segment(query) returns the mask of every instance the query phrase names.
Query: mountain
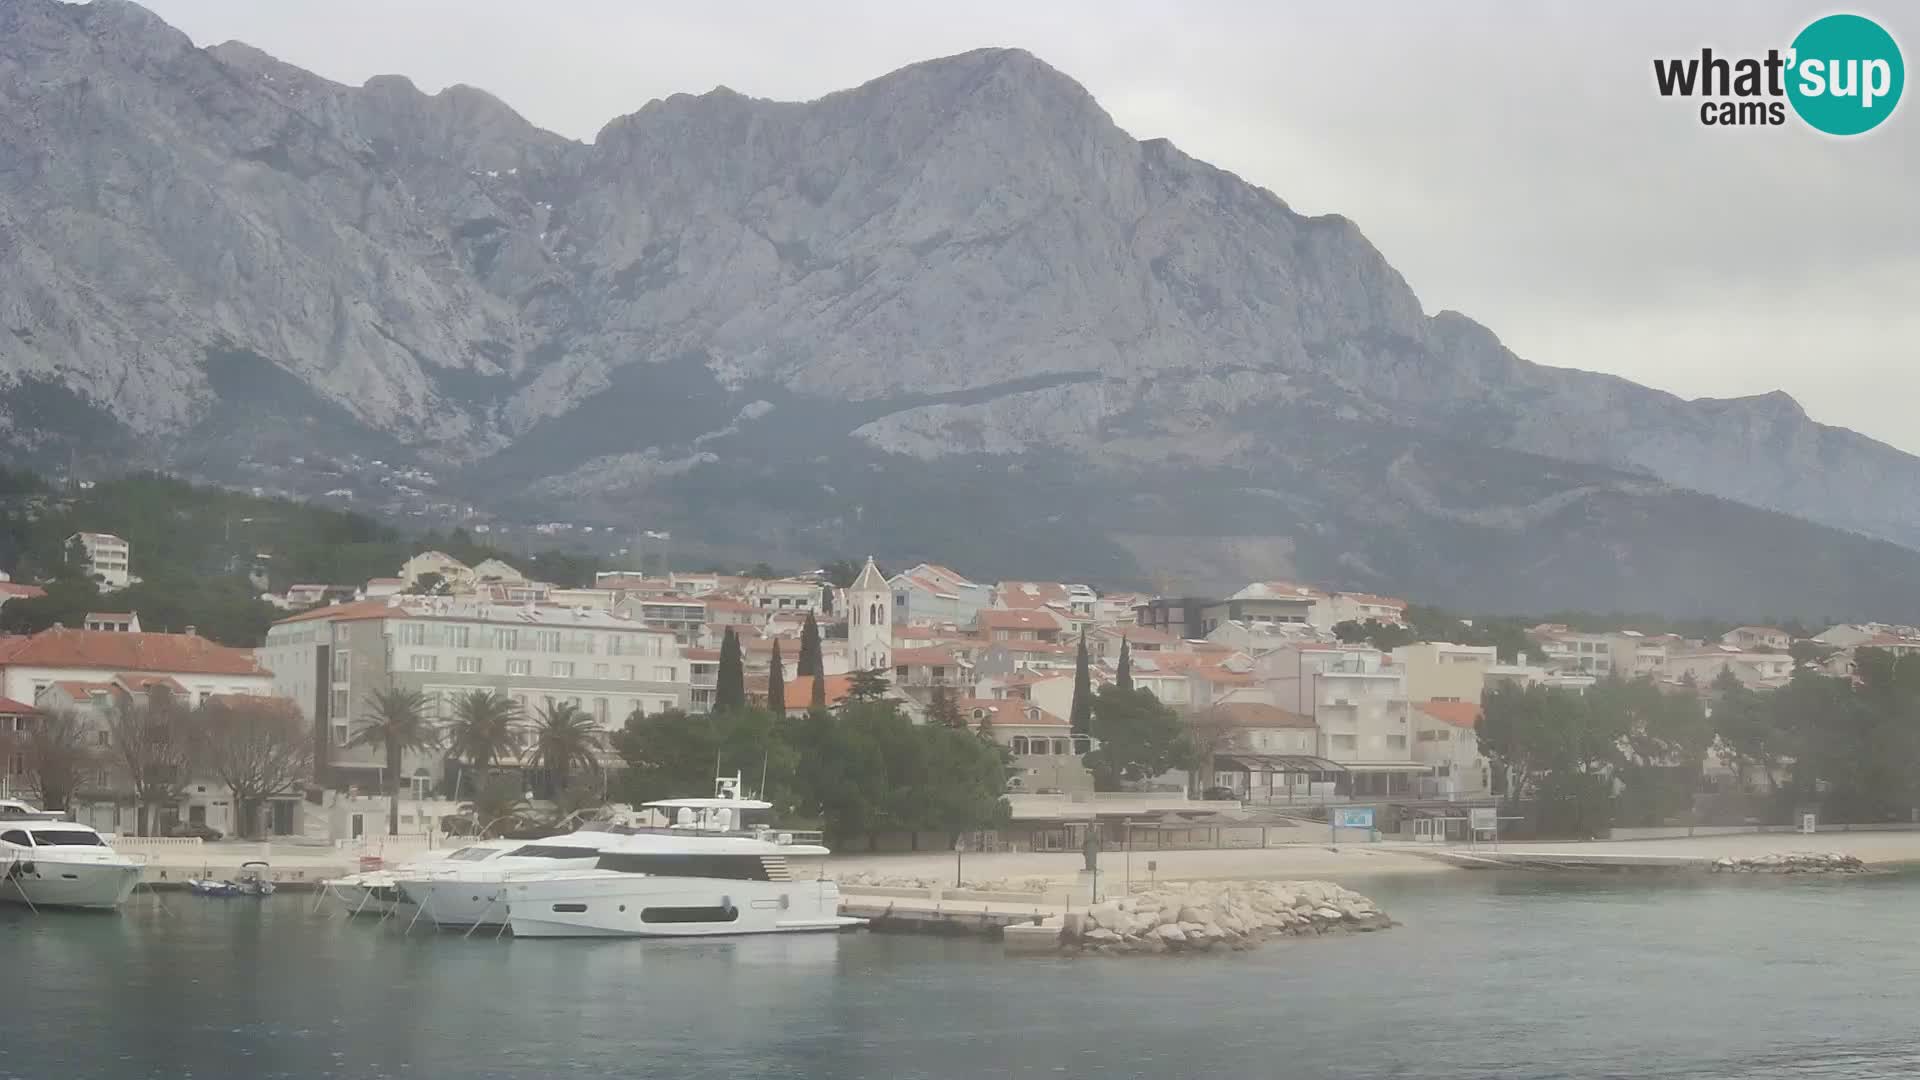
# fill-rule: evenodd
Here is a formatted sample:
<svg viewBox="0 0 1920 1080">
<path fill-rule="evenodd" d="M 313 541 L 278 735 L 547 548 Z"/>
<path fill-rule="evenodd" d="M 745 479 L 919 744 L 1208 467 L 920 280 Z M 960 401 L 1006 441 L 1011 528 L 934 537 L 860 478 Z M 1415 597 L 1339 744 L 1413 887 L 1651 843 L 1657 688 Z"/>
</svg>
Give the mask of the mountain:
<svg viewBox="0 0 1920 1080">
<path fill-rule="evenodd" d="M 18 460 L 127 455 L 218 479 L 297 478 L 316 460 L 315 491 L 372 458 L 431 469 L 450 496 L 498 508 L 553 508 L 810 558 L 849 552 L 944 558 L 986 573 L 1054 574 L 1200 588 L 1281 575 L 1487 607 L 1591 607 L 1739 613 L 1911 615 L 1920 580 L 1920 460 L 1849 431 L 1815 423 L 1786 395 L 1688 402 L 1614 377 L 1529 364 L 1462 314 L 1427 316 L 1406 283 L 1348 219 L 1299 215 L 1277 197 L 1156 140 L 1133 140 L 1073 81 L 1020 50 L 990 49 L 918 64 L 807 104 L 754 100 L 725 89 L 651 102 L 583 144 L 539 130 L 485 92 L 457 86 L 429 96 L 396 75 L 344 87 L 234 42 L 204 49 L 132 3 L 0 0 L 0 423 Z"/>
</svg>

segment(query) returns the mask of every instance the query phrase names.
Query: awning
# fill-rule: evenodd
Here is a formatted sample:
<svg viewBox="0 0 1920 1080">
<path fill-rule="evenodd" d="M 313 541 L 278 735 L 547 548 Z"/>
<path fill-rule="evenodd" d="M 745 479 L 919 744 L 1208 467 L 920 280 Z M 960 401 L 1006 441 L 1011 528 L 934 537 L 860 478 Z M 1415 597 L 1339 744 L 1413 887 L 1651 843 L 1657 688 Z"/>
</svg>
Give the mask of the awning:
<svg viewBox="0 0 1920 1080">
<path fill-rule="evenodd" d="M 1215 755 L 1215 769 L 1292 773 L 1335 772 L 1347 772 L 1347 767 L 1331 760 L 1309 755 L 1267 755 L 1234 753 L 1230 755 Z"/>
<path fill-rule="evenodd" d="M 1428 773 L 1433 771 L 1434 765 L 1423 763 L 1397 762 L 1348 762 L 1342 768 L 1351 773 L 1360 773 L 1364 772 L 1381 773 L 1397 772 L 1402 773 Z"/>
</svg>

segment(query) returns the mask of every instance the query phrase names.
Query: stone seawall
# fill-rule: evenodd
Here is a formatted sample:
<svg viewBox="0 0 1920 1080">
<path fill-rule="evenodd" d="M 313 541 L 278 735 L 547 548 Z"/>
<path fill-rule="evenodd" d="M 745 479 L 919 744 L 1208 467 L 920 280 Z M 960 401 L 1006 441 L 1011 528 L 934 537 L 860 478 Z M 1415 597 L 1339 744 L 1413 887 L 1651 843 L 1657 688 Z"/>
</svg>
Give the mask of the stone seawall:
<svg viewBox="0 0 1920 1080">
<path fill-rule="evenodd" d="M 1084 952 L 1143 955 L 1249 949 L 1275 937 L 1375 931 L 1395 925 L 1368 897 L 1325 881 L 1229 881 L 1225 882 L 1172 882 L 1123 898 L 1111 900 L 1034 925 L 1006 928 L 1009 952 Z"/>
<path fill-rule="evenodd" d="M 1748 858 L 1722 858 L 1714 861 L 1710 868 L 1712 872 L 1721 873 L 1829 874 L 1834 873 L 1849 874 L 1868 873 L 1869 869 L 1863 861 L 1855 856 L 1839 853 L 1798 852 L 1766 855 Z"/>
</svg>

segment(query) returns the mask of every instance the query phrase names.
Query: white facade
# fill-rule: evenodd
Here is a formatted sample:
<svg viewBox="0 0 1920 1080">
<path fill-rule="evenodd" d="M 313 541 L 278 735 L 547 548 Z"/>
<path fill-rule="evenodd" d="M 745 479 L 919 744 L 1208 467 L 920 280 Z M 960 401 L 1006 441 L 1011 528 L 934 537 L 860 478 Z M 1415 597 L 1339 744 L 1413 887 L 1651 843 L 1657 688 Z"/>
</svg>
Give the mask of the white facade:
<svg viewBox="0 0 1920 1080">
<path fill-rule="evenodd" d="M 886 581 L 870 556 L 857 580 L 846 590 L 848 618 L 848 653 L 856 668 L 861 670 L 892 669 L 892 625 L 893 593 Z"/>
<path fill-rule="evenodd" d="M 1404 668 L 1391 664 L 1379 650 L 1367 647 L 1287 646 L 1258 658 L 1259 670 L 1276 706 L 1312 719 L 1319 732 L 1319 755 L 1357 771 L 1424 771 L 1413 769 L 1411 727 Z"/>
<path fill-rule="evenodd" d="M 273 625 L 259 654 L 277 693 L 295 700 L 308 720 L 327 729 L 330 767 L 376 771 L 383 755 L 377 748 L 346 746 L 371 694 L 390 689 L 420 690 L 440 720 L 450 719 L 455 697 L 474 690 L 492 690 L 515 700 L 530 715 L 544 706 L 566 701 L 586 712 L 607 732 L 618 730 L 632 711 L 652 714 L 690 704 L 691 666 L 673 635 L 595 610 L 511 607 L 425 597 L 392 602 L 372 601 L 315 610 Z M 440 754 L 410 756 L 404 764 L 410 774 L 438 781 Z"/>
<path fill-rule="evenodd" d="M 103 587 L 116 590 L 126 588 L 130 583 L 130 545 L 126 540 L 112 534 L 81 532 L 67 538 L 69 547 L 77 540 L 85 552 L 86 562 L 90 572 L 99 578 Z"/>
</svg>

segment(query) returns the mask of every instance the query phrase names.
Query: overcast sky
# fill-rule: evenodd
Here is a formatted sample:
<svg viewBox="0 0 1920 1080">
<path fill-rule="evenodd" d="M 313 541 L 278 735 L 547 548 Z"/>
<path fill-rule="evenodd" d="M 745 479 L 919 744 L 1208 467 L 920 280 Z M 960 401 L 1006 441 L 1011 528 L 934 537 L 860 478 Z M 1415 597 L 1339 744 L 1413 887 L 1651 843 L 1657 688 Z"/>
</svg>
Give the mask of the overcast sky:
<svg viewBox="0 0 1920 1080">
<path fill-rule="evenodd" d="M 1021 46 L 1082 82 L 1136 138 L 1159 137 L 1273 191 L 1300 211 L 1350 216 L 1408 279 L 1430 312 L 1456 308 L 1490 327 L 1518 354 L 1539 362 L 1615 373 L 1688 397 L 1730 397 L 1785 388 L 1816 416 L 1920 453 L 1920 373 L 1920 101 L 1906 100 L 1877 132 L 1847 140 L 1824 137 L 1800 125 L 1720 130 L 1699 125 L 1696 105 L 1656 96 L 1650 61 L 1710 47 L 1738 57 L 1784 47 L 1826 4 L 1202 4 L 1091 2 L 657 4 L 612 0 L 144 0 L 202 46 L 237 38 L 327 77 L 356 84 L 377 73 L 404 73 L 429 92 L 460 81 L 492 91 L 537 124 L 580 139 L 651 99 L 723 85 L 754 96 L 807 100 L 919 60 L 991 45 Z M 1903 43 L 1910 67 L 1920 49 L 1920 9 L 1883 1 L 1849 9 L 1875 18 Z"/>
</svg>

